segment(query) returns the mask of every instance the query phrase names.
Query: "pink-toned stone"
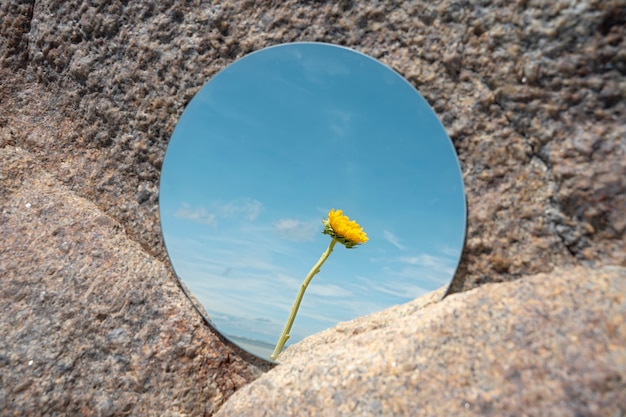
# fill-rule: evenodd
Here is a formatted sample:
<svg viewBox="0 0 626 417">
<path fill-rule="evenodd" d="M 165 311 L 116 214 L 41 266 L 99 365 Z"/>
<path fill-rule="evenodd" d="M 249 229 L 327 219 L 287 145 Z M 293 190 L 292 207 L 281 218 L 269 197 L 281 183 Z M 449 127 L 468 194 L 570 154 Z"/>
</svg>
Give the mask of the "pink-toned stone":
<svg viewBox="0 0 626 417">
<path fill-rule="evenodd" d="M 6 414 L 143 415 L 210 415 L 234 392 L 268 368 L 226 346 L 196 315 L 170 272 L 160 234 L 157 202 L 159 173 L 169 137 L 186 104 L 210 77 L 244 54 L 275 44 L 294 41 L 322 41 L 349 46 L 376 57 L 404 75 L 428 100 L 442 120 L 459 155 L 468 194 L 469 226 L 463 263 L 448 293 L 465 291 L 487 283 L 504 282 L 562 267 L 583 266 L 600 271 L 608 264 L 626 265 L 625 225 L 626 199 L 626 83 L 626 23 L 623 0 L 582 2 L 490 1 L 282 2 L 221 1 L 217 2 L 139 1 L 133 2 L 33 1 L 3 0 L 0 4 L 0 219 L 0 307 L 4 317 L 0 325 L 0 407 Z M 603 375 L 577 386 L 561 382 L 564 392 L 610 408 L 611 396 L 602 397 Z M 377 322 L 362 321 L 360 328 L 329 331 L 324 337 L 350 343 L 377 327 L 382 331 L 396 319 L 379 317 Z M 491 386 L 477 385 L 472 397 L 503 411 L 517 398 L 513 393 L 496 404 L 486 396 Z M 534 376 L 521 359 L 515 359 L 506 375 Z M 379 368 L 378 379 L 385 380 L 396 370 Z M 393 346 L 410 351 L 412 342 L 402 339 Z M 338 402 L 352 404 L 365 396 L 337 398 Z M 459 347 L 458 357 L 471 354 L 471 345 Z M 573 341 L 567 349 L 574 355 L 580 344 Z M 435 380 L 447 378 L 444 364 Z M 442 329 L 427 328 L 435 340 Z M 595 415 L 596 410 L 582 408 L 580 414 Z M 600 328 L 615 319 L 597 319 Z M 427 360 L 440 364 L 439 352 Z"/>
<path fill-rule="evenodd" d="M 261 362 L 256 366 L 240 357 L 238 351 L 223 343 L 206 325 L 181 290 L 169 267 L 146 253 L 140 245 L 128 238 L 121 224 L 104 213 L 94 204 L 75 194 L 42 169 L 35 158 L 26 151 L 8 146 L 0 149 L 0 170 L 2 177 L 0 224 L 0 275 L 2 282 L 0 301 L 0 410 L 2 415 L 140 415 L 176 412 L 185 415 L 210 414 L 236 390 L 260 375 L 268 367 Z"/>
<path fill-rule="evenodd" d="M 608 416 L 623 415 L 626 410 L 626 267 L 607 267 L 601 270 L 579 269 L 561 269 L 503 284 L 489 284 L 433 303 L 433 293 L 406 305 L 352 321 L 313 336 L 287 350 L 279 359 L 283 363 L 236 393 L 219 411 L 216 416 L 378 416 L 502 416 L 506 415 L 553 416 L 589 415 Z"/>
</svg>

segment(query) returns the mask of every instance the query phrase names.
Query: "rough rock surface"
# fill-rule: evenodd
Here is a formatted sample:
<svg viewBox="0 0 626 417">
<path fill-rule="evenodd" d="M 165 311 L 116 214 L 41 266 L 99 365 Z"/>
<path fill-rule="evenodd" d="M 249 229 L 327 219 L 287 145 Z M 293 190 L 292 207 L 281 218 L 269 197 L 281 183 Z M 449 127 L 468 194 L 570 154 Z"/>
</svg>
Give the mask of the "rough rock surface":
<svg viewBox="0 0 626 417">
<path fill-rule="evenodd" d="M 258 375 L 263 364 L 254 365 L 218 340 L 190 308 L 168 267 L 160 235 L 157 203 L 159 171 L 169 137 L 186 103 L 212 75 L 240 56 L 263 47 L 289 41 L 324 41 L 349 46 L 382 60 L 411 80 L 440 116 L 459 154 L 468 193 L 469 228 L 462 266 L 449 292 L 465 291 L 484 283 L 506 281 L 564 266 L 626 265 L 626 143 L 626 4 L 623 0 L 539 1 L 506 1 L 460 0 L 361 2 L 288 1 L 282 2 L 149 0 L 96 2 L 45 0 L 3 0 L 0 4 L 0 209 L 2 213 L 0 251 L 2 320 L 0 324 L 0 409 L 23 415 L 36 409 L 57 415 L 72 409 L 76 414 L 109 415 L 147 411 L 149 406 L 154 413 L 211 414 L 233 391 Z"/>
<path fill-rule="evenodd" d="M 580 263 L 625 263 L 624 244 L 626 196 L 626 83 L 625 1 L 544 2 L 536 1 L 492 1 L 281 2 L 279 6 L 261 6 L 251 1 L 199 2 L 154 1 L 90 3 L 75 1 L 2 2 L 1 83 L 0 141 L 30 150 L 47 171 L 121 223 L 129 235 L 159 259 L 166 259 L 159 233 L 157 207 L 159 170 L 170 134 L 185 105 L 212 74 L 248 52 L 277 43 L 302 40 L 325 41 L 349 46 L 382 60 L 408 78 L 428 100 L 443 120 L 461 159 L 468 195 L 469 211 L 468 252 L 459 289 L 485 282 L 508 280 L 525 274 L 551 270 L 557 265 Z"/>
<path fill-rule="evenodd" d="M 346 338 L 341 327 L 315 335 L 304 341 L 311 348 L 280 358 L 282 364 L 234 394 L 215 416 L 318 416 L 323 409 L 323 416 L 500 416 L 515 415 L 538 416 L 618 416 L 626 414 L 626 267 L 608 267 L 594 272 L 581 268 L 556 271 L 498 285 L 490 284 L 478 289 L 454 295 L 434 304 L 420 299 L 401 308 L 384 312 L 343 327 L 360 330 Z"/>
<path fill-rule="evenodd" d="M 78 196 L 41 169 L 37 161 L 28 152 L 10 147 L 0 148 L 0 165 L 2 176 L 0 226 L 0 276 L 2 280 L 0 303 L 0 415 L 139 415 L 167 413 L 174 415 L 195 415 L 210 414 L 237 389 L 260 375 L 268 366 L 254 367 L 213 334 L 181 291 L 168 266 L 149 255 L 125 234 L 122 226 L 91 203 Z"/>
</svg>

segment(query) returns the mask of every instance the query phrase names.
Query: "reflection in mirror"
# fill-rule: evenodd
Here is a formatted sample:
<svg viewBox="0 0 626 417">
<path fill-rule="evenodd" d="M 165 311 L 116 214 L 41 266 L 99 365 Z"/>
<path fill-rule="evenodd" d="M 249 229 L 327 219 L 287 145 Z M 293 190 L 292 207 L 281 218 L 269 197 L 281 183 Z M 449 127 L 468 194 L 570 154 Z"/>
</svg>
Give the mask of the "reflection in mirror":
<svg viewBox="0 0 626 417">
<path fill-rule="evenodd" d="M 304 276 L 329 244 L 321 223 L 331 209 L 340 209 L 364 226 L 370 241 L 351 251 L 340 244 L 308 287 L 286 346 L 343 321 L 403 303 L 448 284 L 455 272 L 463 246 L 466 223 L 465 196 L 459 164 L 451 142 L 433 110 L 408 82 L 381 62 L 349 49 L 322 43 L 294 43 L 271 47 L 251 54 L 231 64 L 205 85 L 188 105 L 174 131 L 164 160 L 160 188 L 160 212 L 164 242 L 176 273 L 203 306 L 213 326 L 234 343 L 260 357 L 268 359 L 280 335 Z"/>
</svg>

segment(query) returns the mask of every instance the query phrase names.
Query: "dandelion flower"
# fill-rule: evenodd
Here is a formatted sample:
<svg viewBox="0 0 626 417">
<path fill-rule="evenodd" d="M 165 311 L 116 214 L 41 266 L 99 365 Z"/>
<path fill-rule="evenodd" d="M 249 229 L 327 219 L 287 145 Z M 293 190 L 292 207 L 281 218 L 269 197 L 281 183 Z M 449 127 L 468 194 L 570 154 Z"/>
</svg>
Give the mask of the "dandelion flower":
<svg viewBox="0 0 626 417">
<path fill-rule="evenodd" d="M 327 219 L 322 220 L 324 227 L 323 233 L 331 236 L 331 241 L 328 247 L 317 262 L 310 271 L 300 288 L 299 292 L 293 305 L 288 319 L 283 331 L 279 339 L 274 351 L 270 357 L 271 360 L 276 360 L 290 336 L 290 332 L 305 291 L 314 276 L 319 272 L 321 267 L 332 252 L 337 242 L 342 244 L 349 249 L 368 241 L 368 237 L 360 225 L 343 214 L 342 210 L 330 209 Z"/>
<path fill-rule="evenodd" d="M 325 227 L 323 233 L 329 235 L 333 238 L 336 239 L 347 248 L 353 248 L 357 245 L 367 242 L 368 238 L 360 225 L 355 220 L 350 220 L 348 216 L 343 215 L 343 211 L 339 210 L 331 209 L 328 215 L 328 219 L 322 220 Z"/>
</svg>

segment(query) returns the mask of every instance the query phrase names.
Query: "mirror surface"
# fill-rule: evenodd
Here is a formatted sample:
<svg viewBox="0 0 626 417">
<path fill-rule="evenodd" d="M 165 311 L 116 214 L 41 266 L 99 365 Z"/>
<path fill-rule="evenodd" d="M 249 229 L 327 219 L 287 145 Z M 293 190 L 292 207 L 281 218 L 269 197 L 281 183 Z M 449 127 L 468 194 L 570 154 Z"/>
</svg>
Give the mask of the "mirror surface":
<svg viewBox="0 0 626 417">
<path fill-rule="evenodd" d="M 332 208 L 339 209 L 362 226 L 370 240 L 350 251 L 339 244 L 307 289 L 287 346 L 333 325 L 407 301 L 448 284 L 454 275 L 463 247 L 466 223 L 465 195 L 458 160 L 450 140 L 433 110 L 411 85 L 393 70 L 368 56 L 343 47 L 317 43 L 294 43 L 275 46 L 252 53 L 225 68 L 201 89 L 186 108 L 172 136 L 163 164 L 160 188 L 160 214 L 164 241 L 176 274 L 206 310 L 214 328 L 244 349 L 267 360 L 276 344 L 304 278 L 329 243 L 321 222 Z"/>
</svg>

